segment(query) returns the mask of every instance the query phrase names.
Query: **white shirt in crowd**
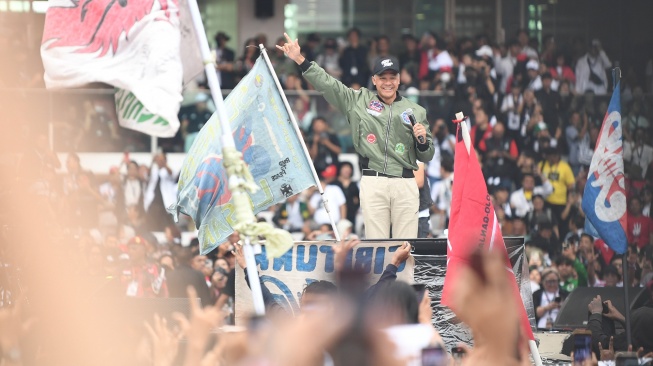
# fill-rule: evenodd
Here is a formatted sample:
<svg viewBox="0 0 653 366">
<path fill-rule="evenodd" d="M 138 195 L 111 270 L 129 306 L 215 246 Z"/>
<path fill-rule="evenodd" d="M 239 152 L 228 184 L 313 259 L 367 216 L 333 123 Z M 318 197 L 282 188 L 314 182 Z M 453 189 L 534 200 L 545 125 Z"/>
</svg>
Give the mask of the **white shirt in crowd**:
<svg viewBox="0 0 653 366">
<path fill-rule="evenodd" d="M 431 191 L 432 195 L 432 199 L 436 207 L 441 211 L 445 211 L 448 217 L 450 217 L 451 202 L 452 196 L 452 187 L 454 176 L 453 172 L 449 177 L 443 179 L 435 183 Z"/>
<path fill-rule="evenodd" d="M 521 131 L 521 118 L 517 110 L 519 105 L 523 103 L 523 95 L 520 93 L 516 101 L 512 94 L 506 95 L 503 99 L 501 107 L 501 112 L 507 114 L 507 124 L 506 126 L 508 130 L 517 131 Z"/>
<path fill-rule="evenodd" d="M 441 176 L 440 167 L 441 167 L 440 163 L 443 150 L 453 157 L 453 150 L 451 146 L 455 146 L 455 136 L 449 133 L 440 144 L 435 137 L 433 140 L 434 146 L 434 154 L 433 158 L 429 161 L 427 165 L 426 172 L 429 177 L 439 179 Z"/>
<path fill-rule="evenodd" d="M 123 188 L 124 192 L 125 206 L 127 207 L 139 204 L 142 192 L 142 182 L 138 179 L 133 179 L 127 178 L 124 183 Z"/>
<path fill-rule="evenodd" d="M 537 327 L 543 329 L 547 328 L 547 322 L 550 318 L 552 324 L 554 323 L 558 315 L 559 309 L 555 308 L 548 311 L 539 319 Z M 546 292 L 548 291 L 543 291 L 541 297 L 541 302 L 540 306 L 546 306 L 550 303 L 554 301 L 556 297 L 560 296 L 558 290 L 554 293 Z"/>
<path fill-rule="evenodd" d="M 116 192 L 113 186 L 110 182 L 105 182 L 99 186 L 99 191 L 101 196 L 110 202 L 115 203 L 116 197 Z"/>
<path fill-rule="evenodd" d="M 159 180 L 160 180 L 160 190 L 164 205 L 166 208 L 176 203 L 177 195 L 177 183 L 174 175 L 169 174 L 168 170 L 159 168 L 160 167 L 154 163 L 150 171 L 150 177 L 144 197 L 144 205 L 145 211 L 147 211 L 155 198 L 155 189 Z"/>
<path fill-rule="evenodd" d="M 429 50 L 427 56 L 428 60 L 428 66 L 430 70 L 435 71 L 439 70 L 444 67 L 447 68 L 453 68 L 453 61 L 450 55 L 446 50 L 442 51 L 433 57 L 434 50 Z"/>
<path fill-rule="evenodd" d="M 513 192 L 510 197 L 510 205 L 514 210 L 514 215 L 520 217 L 524 217 L 533 210 L 532 197 L 531 195 L 531 200 L 527 199 L 525 193 L 524 188 L 520 188 L 520 189 Z M 550 182 L 547 180 L 540 186 L 534 186 L 532 195 L 541 195 L 545 198 L 549 196 L 553 192 L 553 188 Z"/>
<path fill-rule="evenodd" d="M 594 94 L 607 94 L 607 90 L 608 82 L 606 73 L 606 69 L 612 66 L 611 62 L 604 51 L 600 50 L 599 54 L 595 58 L 588 53 L 577 60 L 576 67 L 576 92 L 583 95 L 587 90 L 594 92 Z M 592 71 L 601 79 L 602 83 L 599 85 L 590 80 L 590 70 Z"/>
<path fill-rule="evenodd" d="M 328 202 L 330 211 L 333 216 L 334 222 L 338 222 L 341 218 L 340 213 L 340 207 L 346 203 L 346 199 L 340 187 L 329 184 L 324 189 L 324 196 Z M 310 206 L 316 209 L 313 217 L 315 222 L 320 225 L 325 224 L 330 224 L 329 215 L 324 207 L 322 197 L 319 192 L 314 193 L 309 202 Z"/>
<path fill-rule="evenodd" d="M 642 178 L 646 176 L 647 171 L 648 167 L 653 161 L 653 149 L 651 146 L 643 144 L 637 148 L 635 142 L 624 142 L 624 153 L 623 157 L 625 161 L 629 162 L 638 166 L 642 168 Z"/>
<path fill-rule="evenodd" d="M 514 67 L 517 63 L 517 58 L 509 54 L 505 57 L 500 59 L 497 64 L 496 69 L 497 74 L 501 75 L 501 80 L 499 88 L 501 92 L 506 93 L 508 80 L 513 74 Z"/>
<path fill-rule="evenodd" d="M 298 200 L 291 203 L 289 202 L 285 203 L 287 212 L 288 212 L 287 223 L 283 226 L 284 230 L 301 230 L 304 224 L 304 220 L 302 216 L 300 207 L 302 203 Z"/>
</svg>

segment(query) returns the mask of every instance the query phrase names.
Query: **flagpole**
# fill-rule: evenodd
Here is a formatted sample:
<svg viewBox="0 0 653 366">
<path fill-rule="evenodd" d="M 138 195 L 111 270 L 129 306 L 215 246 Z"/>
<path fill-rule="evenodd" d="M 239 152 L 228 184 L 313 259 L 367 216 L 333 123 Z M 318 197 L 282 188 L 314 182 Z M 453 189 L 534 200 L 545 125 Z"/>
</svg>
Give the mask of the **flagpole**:
<svg viewBox="0 0 653 366">
<path fill-rule="evenodd" d="M 301 145 L 312 172 L 316 185 L 324 203 L 324 207 L 329 217 L 336 240 L 340 242 L 341 238 L 337 229 L 336 224 L 329 208 L 328 201 L 324 195 L 324 191 L 322 187 L 311 157 L 303 139 L 297 123 L 280 83 L 268 56 L 265 48 L 261 43 L 259 47 L 271 74 L 274 80 L 283 101 L 284 105 L 291 120 L 291 123 Z"/>
<path fill-rule="evenodd" d="M 471 138 L 467 122 L 469 119 L 469 117 L 465 117 L 462 112 L 458 112 L 455 116 L 460 125 L 462 138 L 469 155 L 471 152 Z M 536 366 L 543 366 L 543 365 L 537 344 L 534 340 L 529 339 L 528 341 L 529 349 L 533 359 Z M 476 155 L 472 158 L 476 159 Z"/>
<path fill-rule="evenodd" d="M 625 330 L 627 342 L 627 345 L 632 345 L 631 328 L 631 322 L 630 324 L 631 315 L 629 290 L 630 284 L 630 279 L 628 275 L 629 268 L 628 261 L 628 250 L 627 248 L 623 255 L 622 259 L 623 265 L 622 264 L 623 272 L 623 282 L 625 313 Z M 620 81 L 621 77 L 621 71 L 619 67 L 615 67 L 612 71 L 613 81 L 613 94 L 615 89 L 619 88 Z M 623 154 L 623 149 L 621 153 Z"/>
<path fill-rule="evenodd" d="M 243 176 L 237 173 L 245 174 L 250 173 L 242 161 L 242 154 L 236 150 L 230 123 L 221 91 L 217 74 L 208 44 L 209 45 L 203 25 L 200 12 L 196 0 L 189 0 L 188 5 L 196 34 L 211 94 L 217 110 L 222 132 L 222 141 L 223 163 L 229 178 L 229 189 L 231 190 L 236 209 L 237 222 L 245 227 L 251 229 L 252 224 L 256 222 L 251 206 L 247 189 L 251 187 Z M 265 308 L 252 246 L 249 233 L 245 232 L 245 243 L 243 250 L 247 266 L 247 274 L 249 279 L 255 311 L 256 315 L 265 315 Z"/>
<path fill-rule="evenodd" d="M 468 122 L 469 118 L 470 117 L 465 117 L 463 113 L 462 112 L 458 112 L 455 116 L 456 116 L 456 120 L 461 121 L 460 124 L 462 137 L 468 154 L 470 154 L 471 144 L 471 139 L 469 129 L 469 127 L 466 122 Z"/>
</svg>

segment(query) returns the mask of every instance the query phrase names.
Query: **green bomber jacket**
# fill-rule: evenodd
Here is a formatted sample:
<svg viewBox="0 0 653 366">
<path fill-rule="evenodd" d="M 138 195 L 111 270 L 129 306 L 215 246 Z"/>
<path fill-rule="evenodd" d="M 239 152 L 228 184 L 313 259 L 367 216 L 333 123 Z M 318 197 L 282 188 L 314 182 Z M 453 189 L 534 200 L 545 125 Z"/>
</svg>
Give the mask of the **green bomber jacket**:
<svg viewBox="0 0 653 366">
<path fill-rule="evenodd" d="M 338 80 L 334 78 L 314 62 L 305 61 L 300 67 L 306 80 L 310 82 L 316 90 L 322 93 L 327 101 L 341 111 L 346 117 L 351 126 L 353 145 L 358 153 L 364 160 L 364 167 L 389 175 L 401 177 L 405 170 L 418 170 L 417 161 L 428 162 L 433 158 L 434 148 L 430 134 L 425 109 L 417 104 L 399 95 L 391 105 L 385 104 L 376 93 L 366 88 L 357 90 L 347 87 Z M 417 122 L 422 124 L 427 129 L 426 142 L 421 144 L 415 139 L 409 117 L 411 110 Z"/>
</svg>

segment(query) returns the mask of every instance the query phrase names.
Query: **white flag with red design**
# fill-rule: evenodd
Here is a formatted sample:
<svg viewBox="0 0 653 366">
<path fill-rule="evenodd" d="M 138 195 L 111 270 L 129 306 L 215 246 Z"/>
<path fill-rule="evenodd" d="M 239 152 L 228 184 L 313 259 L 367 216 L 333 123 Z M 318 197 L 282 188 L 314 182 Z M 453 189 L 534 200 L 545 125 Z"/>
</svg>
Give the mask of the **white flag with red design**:
<svg viewBox="0 0 653 366">
<path fill-rule="evenodd" d="M 180 125 L 177 114 L 182 100 L 182 83 L 191 79 L 202 71 L 202 63 L 192 24 L 186 21 L 189 17 L 185 0 L 83 0 L 49 0 L 41 47 L 41 54 L 45 70 L 45 82 L 48 89 L 73 88 L 82 87 L 91 83 L 104 83 L 116 87 L 115 98 L 118 118 L 121 126 L 159 137 L 171 137 L 175 135 Z"/>
<path fill-rule="evenodd" d="M 477 250 L 498 251 L 502 253 L 505 259 L 506 267 L 506 276 L 509 276 L 514 297 L 513 301 L 517 302 L 520 315 L 520 321 L 523 334 L 534 341 L 532 329 L 525 309 L 505 245 L 500 226 L 493 207 L 473 144 L 469 143 L 469 151 L 465 145 L 463 133 L 467 132 L 467 140 L 470 133 L 462 130 L 460 124 L 458 128 L 454 159 L 454 175 L 450 218 L 448 230 L 447 267 L 441 301 L 443 305 L 448 306 L 455 312 L 452 294 L 455 290 L 460 269 L 465 266 L 470 266 L 471 255 Z"/>
</svg>

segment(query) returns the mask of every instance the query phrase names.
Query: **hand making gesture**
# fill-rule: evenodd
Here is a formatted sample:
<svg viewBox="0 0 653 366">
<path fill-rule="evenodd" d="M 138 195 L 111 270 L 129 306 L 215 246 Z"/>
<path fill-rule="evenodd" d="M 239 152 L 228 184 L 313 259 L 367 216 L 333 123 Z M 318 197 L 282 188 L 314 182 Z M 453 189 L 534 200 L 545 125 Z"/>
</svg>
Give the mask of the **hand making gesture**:
<svg viewBox="0 0 653 366">
<path fill-rule="evenodd" d="M 298 38 L 293 41 L 287 33 L 283 33 L 287 41 L 283 46 L 275 45 L 278 49 L 283 51 L 286 55 L 288 57 L 294 61 L 298 64 L 304 63 L 305 58 L 301 53 L 301 49 L 298 42 Z"/>
</svg>

